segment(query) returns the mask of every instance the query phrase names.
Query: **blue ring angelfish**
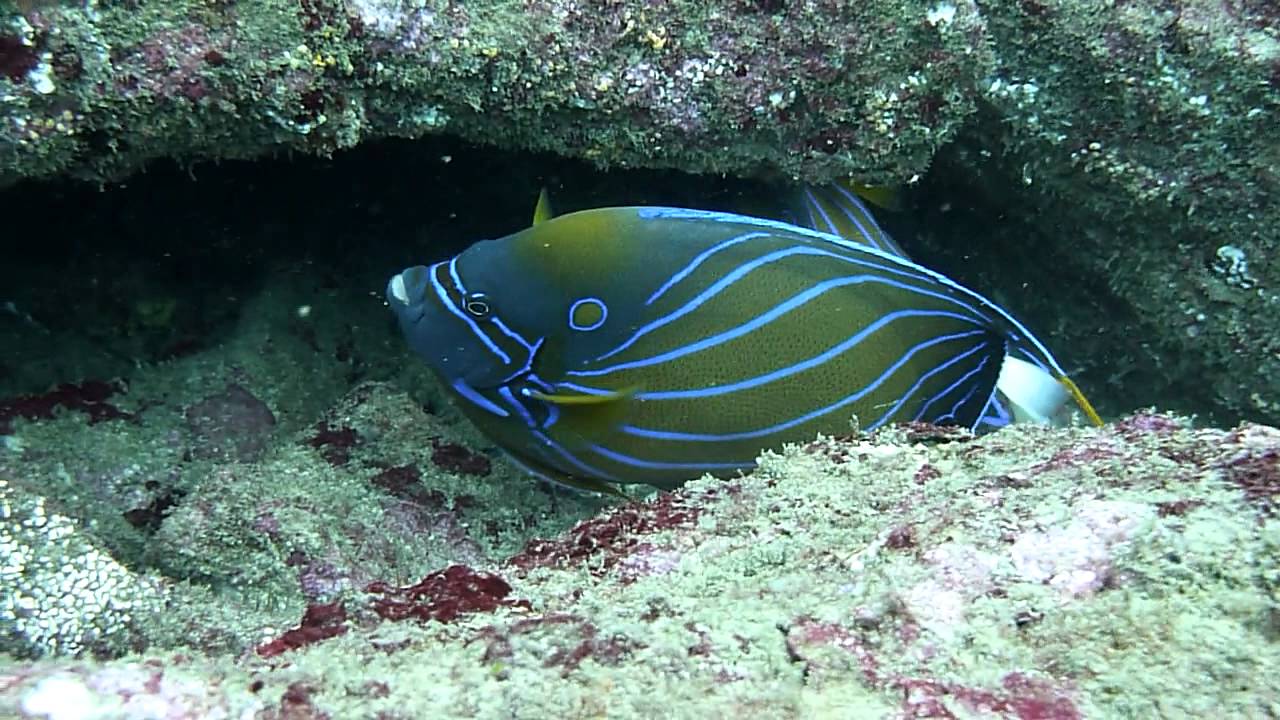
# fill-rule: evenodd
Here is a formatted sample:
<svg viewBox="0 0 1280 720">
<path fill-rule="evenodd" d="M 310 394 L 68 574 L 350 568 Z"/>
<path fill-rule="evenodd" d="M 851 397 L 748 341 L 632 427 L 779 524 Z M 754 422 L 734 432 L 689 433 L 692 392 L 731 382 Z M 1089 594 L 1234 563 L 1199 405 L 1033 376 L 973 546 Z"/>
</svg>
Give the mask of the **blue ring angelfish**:
<svg viewBox="0 0 1280 720">
<path fill-rule="evenodd" d="M 995 390 L 1006 366 L 1014 359 L 1068 389 L 1095 422 L 1096 416 L 1046 347 L 1006 311 L 970 289 L 890 251 L 802 227 L 758 218 L 677 208 L 616 207 L 584 211 L 546 220 L 505 238 L 477 243 L 453 260 L 407 270 L 391 280 L 387 297 L 412 348 L 427 361 L 460 407 L 487 437 L 536 475 L 583 489 L 616 493 L 615 483 L 641 482 L 668 488 L 706 473 L 723 476 L 750 469 L 761 451 L 847 431 L 913 421 L 978 427 L 987 418 L 1004 419 Z"/>
</svg>

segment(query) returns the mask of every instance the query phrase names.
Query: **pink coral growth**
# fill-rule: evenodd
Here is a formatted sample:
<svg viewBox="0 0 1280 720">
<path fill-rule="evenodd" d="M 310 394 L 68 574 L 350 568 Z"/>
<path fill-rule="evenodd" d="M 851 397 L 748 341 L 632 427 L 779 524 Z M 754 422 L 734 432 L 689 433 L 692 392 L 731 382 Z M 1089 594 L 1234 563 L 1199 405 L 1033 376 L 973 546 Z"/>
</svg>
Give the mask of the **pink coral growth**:
<svg viewBox="0 0 1280 720">
<path fill-rule="evenodd" d="M 1229 456 L 1216 463 L 1215 467 L 1223 473 L 1227 481 L 1240 488 L 1248 499 L 1268 514 L 1275 512 L 1280 493 L 1280 430 L 1260 425 L 1246 425 L 1235 431 L 1227 438 L 1234 450 Z"/>
<path fill-rule="evenodd" d="M 889 682 L 889 686 L 901 689 L 904 694 L 903 704 L 904 716 L 908 718 L 944 718 L 953 719 L 959 717 L 949 707 L 947 700 L 951 699 L 968 710 L 1021 720 L 1080 720 L 1083 716 L 1071 700 L 1047 682 L 1014 672 L 1008 674 L 1001 680 L 1001 690 L 996 691 L 927 679 L 902 677 L 895 678 Z"/>
</svg>

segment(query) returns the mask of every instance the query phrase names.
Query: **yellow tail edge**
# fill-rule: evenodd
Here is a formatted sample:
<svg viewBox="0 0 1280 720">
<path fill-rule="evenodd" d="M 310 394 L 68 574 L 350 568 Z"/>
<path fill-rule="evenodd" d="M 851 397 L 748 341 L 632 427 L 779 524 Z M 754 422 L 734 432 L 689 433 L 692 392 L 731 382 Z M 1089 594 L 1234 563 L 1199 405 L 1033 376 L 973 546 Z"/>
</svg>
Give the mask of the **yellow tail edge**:
<svg viewBox="0 0 1280 720">
<path fill-rule="evenodd" d="M 1086 397 L 1073 380 L 1065 376 L 1058 378 L 1058 381 L 1065 387 L 1073 399 L 1089 420 L 1095 426 L 1100 427 L 1104 425 L 1103 421 Z"/>
</svg>

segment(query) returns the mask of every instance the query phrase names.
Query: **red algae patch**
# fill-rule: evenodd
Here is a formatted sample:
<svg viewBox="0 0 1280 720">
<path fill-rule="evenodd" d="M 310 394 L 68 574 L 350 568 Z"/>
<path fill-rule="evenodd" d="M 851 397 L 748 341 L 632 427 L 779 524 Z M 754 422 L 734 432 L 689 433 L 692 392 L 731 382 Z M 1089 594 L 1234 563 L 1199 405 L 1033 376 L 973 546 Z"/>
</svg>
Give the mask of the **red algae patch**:
<svg viewBox="0 0 1280 720">
<path fill-rule="evenodd" d="M 413 586 L 396 587 L 384 582 L 375 582 L 366 587 L 367 593 L 383 596 L 372 601 L 372 608 L 383 619 L 397 621 L 414 618 L 424 621 L 431 620 L 448 623 L 465 614 L 491 612 L 500 607 L 531 608 L 529 601 L 508 599 L 512 589 L 508 583 L 496 575 L 476 571 L 464 565 L 455 565 L 432 573 Z"/>
</svg>

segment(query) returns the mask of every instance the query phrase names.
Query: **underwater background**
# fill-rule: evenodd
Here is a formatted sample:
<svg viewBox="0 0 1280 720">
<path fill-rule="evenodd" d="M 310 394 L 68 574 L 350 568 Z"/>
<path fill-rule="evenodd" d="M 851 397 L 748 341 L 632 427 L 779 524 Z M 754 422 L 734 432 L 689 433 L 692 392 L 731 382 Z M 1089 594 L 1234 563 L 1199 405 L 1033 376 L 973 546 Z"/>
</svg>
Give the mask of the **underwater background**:
<svg viewBox="0 0 1280 720">
<path fill-rule="evenodd" d="M 1094 718 L 1280 715 L 1280 263 L 1280 122 L 1280 15 L 1266 2 L 915 2 L 478 2 L 363 0 L 0 2 L 0 717 L 902 717 Z M 384 298 L 389 276 L 526 228 L 544 188 L 558 214 L 613 205 L 662 205 L 781 217 L 796 187 L 847 177 L 896 192 L 901 207 L 872 212 L 913 259 L 1000 303 L 1043 339 L 1108 423 L 1103 428 L 1014 426 L 987 435 L 916 425 L 813 441 L 762 456 L 758 470 L 733 480 L 698 479 L 671 493 L 631 485 L 629 500 L 559 489 L 527 477 L 462 416 L 426 365 L 408 349 Z"/>
</svg>

